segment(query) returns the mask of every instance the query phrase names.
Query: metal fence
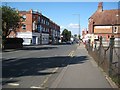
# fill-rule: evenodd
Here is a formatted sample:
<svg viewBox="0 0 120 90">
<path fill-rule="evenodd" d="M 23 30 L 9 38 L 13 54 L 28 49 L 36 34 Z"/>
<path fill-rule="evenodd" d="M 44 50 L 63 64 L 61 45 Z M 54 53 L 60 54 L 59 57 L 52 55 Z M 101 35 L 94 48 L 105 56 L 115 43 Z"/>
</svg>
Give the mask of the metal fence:
<svg viewBox="0 0 120 90">
<path fill-rule="evenodd" d="M 103 41 L 102 38 L 101 36 L 99 41 L 95 41 L 95 43 L 93 44 L 90 43 L 90 39 L 86 45 L 86 50 L 87 48 L 88 52 L 94 59 L 97 63 L 99 67 L 101 67 L 109 76 L 110 77 L 111 77 L 114 82 L 120 87 L 120 42 L 118 41 L 115 41 L 113 36 L 112 38 L 111 36 L 110 41 L 109 43 Z M 117 45 L 115 45 L 116 43 L 117 42 Z"/>
</svg>

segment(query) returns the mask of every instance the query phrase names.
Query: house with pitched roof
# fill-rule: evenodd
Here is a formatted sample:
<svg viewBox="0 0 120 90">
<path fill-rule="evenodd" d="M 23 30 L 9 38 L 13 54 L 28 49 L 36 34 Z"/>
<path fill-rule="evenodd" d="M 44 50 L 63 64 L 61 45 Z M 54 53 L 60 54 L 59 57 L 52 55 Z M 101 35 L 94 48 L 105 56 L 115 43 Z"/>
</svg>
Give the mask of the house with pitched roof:
<svg viewBox="0 0 120 90">
<path fill-rule="evenodd" d="M 98 7 L 95 13 L 93 13 L 92 17 L 91 15 L 88 21 L 89 23 L 88 28 L 89 30 L 87 31 L 91 34 L 98 35 L 99 37 L 102 36 L 104 41 L 108 40 L 109 40 L 109 39 L 113 34 L 115 38 L 118 39 L 120 38 L 120 22 L 119 18 L 120 18 L 119 12 L 120 14 L 120 9 L 107 10 L 103 10 L 103 4 L 101 1 L 98 5 Z"/>
</svg>

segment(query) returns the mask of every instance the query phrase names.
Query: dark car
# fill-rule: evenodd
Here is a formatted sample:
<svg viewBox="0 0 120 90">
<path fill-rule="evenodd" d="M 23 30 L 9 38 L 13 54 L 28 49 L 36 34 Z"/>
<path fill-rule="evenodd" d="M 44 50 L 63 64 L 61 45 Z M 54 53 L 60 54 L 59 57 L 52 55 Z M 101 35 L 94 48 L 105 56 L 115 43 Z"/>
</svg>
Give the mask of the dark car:
<svg viewBox="0 0 120 90">
<path fill-rule="evenodd" d="M 67 41 L 66 44 L 70 44 L 71 46 L 72 42 L 71 41 Z"/>
</svg>

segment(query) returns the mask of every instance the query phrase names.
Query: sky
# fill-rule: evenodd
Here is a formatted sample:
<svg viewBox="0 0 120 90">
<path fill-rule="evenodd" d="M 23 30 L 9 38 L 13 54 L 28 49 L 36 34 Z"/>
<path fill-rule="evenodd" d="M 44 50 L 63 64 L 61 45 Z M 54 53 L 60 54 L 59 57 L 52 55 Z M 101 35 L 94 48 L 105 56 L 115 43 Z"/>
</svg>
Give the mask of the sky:
<svg viewBox="0 0 120 90">
<path fill-rule="evenodd" d="M 15 8 L 19 10 L 24 10 L 22 11 L 33 9 L 33 10 L 37 10 L 43 14 L 44 15 L 51 19 L 53 21 L 60 26 L 61 30 L 61 32 L 65 29 L 67 29 L 72 32 L 73 35 L 79 33 L 79 20 L 80 22 L 80 33 L 83 29 L 87 29 L 88 27 L 88 20 L 91 15 L 97 10 L 98 4 L 100 2 L 7 2 L 7 5 L 13 8 Z M 118 2 L 103 2 L 103 10 L 118 9 Z M 2 6 L 3 5 L 6 3 L 2 2 Z M 80 19 L 79 17 L 80 15 Z"/>
</svg>

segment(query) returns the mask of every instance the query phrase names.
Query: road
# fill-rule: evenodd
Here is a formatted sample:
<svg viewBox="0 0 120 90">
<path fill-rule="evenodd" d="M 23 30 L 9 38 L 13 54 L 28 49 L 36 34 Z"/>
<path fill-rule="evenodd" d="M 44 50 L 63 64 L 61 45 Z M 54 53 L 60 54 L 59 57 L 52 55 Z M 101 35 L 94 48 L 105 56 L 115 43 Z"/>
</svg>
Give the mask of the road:
<svg viewBox="0 0 120 90">
<path fill-rule="evenodd" d="M 2 57 L 2 82 L 3 88 L 37 88 L 41 89 L 50 88 L 95 88 L 111 88 L 104 76 L 101 72 L 88 54 L 83 45 L 79 46 L 75 44 L 73 45 L 53 45 L 33 46 L 27 46 L 22 49 L 23 50 L 7 51 L 3 52 Z"/>
<path fill-rule="evenodd" d="M 3 52 L 2 57 L 2 76 L 3 80 L 2 85 L 3 83 L 3 88 L 32 88 L 39 87 L 37 88 L 49 87 L 49 86 L 53 80 L 57 77 L 63 68 L 64 67 L 65 67 L 70 59 L 69 54 L 70 56 L 71 51 L 75 50 L 78 47 L 75 45 L 44 45 L 42 46 L 30 46 L 23 49 L 22 50 L 10 51 Z"/>
</svg>

